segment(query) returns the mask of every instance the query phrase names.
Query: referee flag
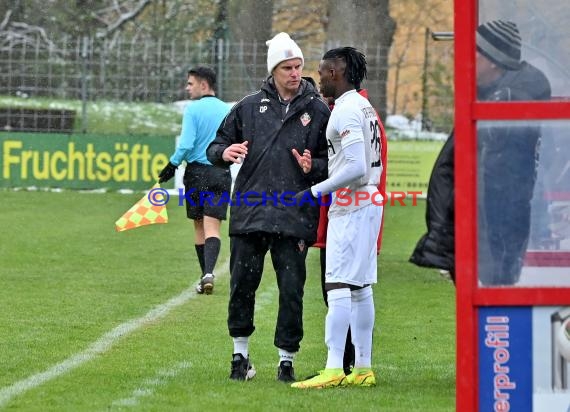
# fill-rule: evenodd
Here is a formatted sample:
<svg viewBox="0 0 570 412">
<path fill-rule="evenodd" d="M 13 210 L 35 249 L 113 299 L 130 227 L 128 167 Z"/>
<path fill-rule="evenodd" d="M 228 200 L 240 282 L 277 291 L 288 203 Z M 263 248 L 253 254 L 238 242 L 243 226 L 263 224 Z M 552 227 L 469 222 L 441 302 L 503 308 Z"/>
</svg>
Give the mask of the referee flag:
<svg viewBox="0 0 570 412">
<path fill-rule="evenodd" d="M 124 231 L 147 225 L 168 222 L 168 217 L 166 205 L 168 201 L 168 193 L 165 189 L 161 189 L 158 183 L 122 216 L 115 222 L 115 227 L 118 232 Z"/>
</svg>

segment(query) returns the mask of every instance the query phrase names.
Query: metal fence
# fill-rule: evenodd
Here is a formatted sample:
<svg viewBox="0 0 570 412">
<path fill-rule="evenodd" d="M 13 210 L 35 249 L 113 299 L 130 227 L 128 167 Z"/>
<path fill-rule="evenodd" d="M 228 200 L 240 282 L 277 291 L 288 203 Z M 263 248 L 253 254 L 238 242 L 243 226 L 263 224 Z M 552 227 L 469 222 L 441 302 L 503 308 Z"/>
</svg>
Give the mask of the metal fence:
<svg viewBox="0 0 570 412">
<path fill-rule="evenodd" d="M 87 38 L 64 38 L 56 42 L 47 42 L 39 35 L 35 40 L 22 43 L 3 42 L 0 51 L 0 95 L 46 97 L 88 101 L 107 100 L 153 102 L 167 103 L 188 98 L 184 90 L 187 70 L 195 64 L 208 64 L 215 67 L 219 75 L 218 95 L 225 101 L 235 101 L 259 87 L 266 74 L 266 47 L 264 43 L 231 43 L 220 40 L 216 42 L 194 43 L 188 40 L 179 40 L 167 42 L 119 38 L 114 40 Z M 379 80 L 368 80 L 364 85 L 371 93 L 373 101 L 386 101 L 388 112 L 402 110 L 410 116 L 424 113 L 424 123 L 435 129 L 448 130 L 453 111 L 451 71 L 454 59 L 450 58 L 451 43 L 441 46 L 426 42 L 425 47 L 430 47 L 430 59 L 426 62 L 422 45 L 420 54 L 405 61 L 405 70 L 412 74 L 402 78 L 395 87 L 378 84 Z M 315 76 L 319 61 L 324 51 L 339 44 L 332 42 L 321 45 L 300 43 L 305 55 L 305 73 Z M 367 56 L 370 78 L 375 78 L 373 71 L 382 67 L 380 62 L 388 58 L 388 51 L 376 46 L 358 45 Z M 401 104 L 393 97 L 396 89 Z M 424 39 L 420 36 L 417 43 L 423 44 Z M 425 121 L 428 115 L 431 122 Z M 389 71 L 391 77 L 394 68 Z"/>
<path fill-rule="evenodd" d="M 155 42 L 120 41 L 112 42 L 107 40 L 97 41 L 92 38 L 65 38 L 58 42 L 45 45 L 42 38 L 38 37 L 35 44 L 25 43 L 12 46 L 0 51 L 0 94 L 56 97 L 70 99 L 141 101 L 168 102 L 183 97 L 184 74 L 192 62 L 208 60 L 211 55 L 210 48 L 200 44 L 183 44 Z"/>
</svg>

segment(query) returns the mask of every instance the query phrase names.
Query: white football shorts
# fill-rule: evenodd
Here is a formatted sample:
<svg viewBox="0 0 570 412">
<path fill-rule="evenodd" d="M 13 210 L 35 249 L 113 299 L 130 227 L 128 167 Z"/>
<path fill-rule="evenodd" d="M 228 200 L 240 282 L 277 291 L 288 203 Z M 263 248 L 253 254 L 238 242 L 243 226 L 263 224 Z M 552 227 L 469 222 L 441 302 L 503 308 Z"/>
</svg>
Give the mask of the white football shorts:
<svg viewBox="0 0 570 412">
<path fill-rule="evenodd" d="M 377 282 L 377 241 L 384 207 L 371 204 L 346 214 L 330 217 L 328 222 L 326 244 L 326 266 L 325 283 L 344 283 L 360 287 L 367 284 L 373 284 Z"/>
</svg>

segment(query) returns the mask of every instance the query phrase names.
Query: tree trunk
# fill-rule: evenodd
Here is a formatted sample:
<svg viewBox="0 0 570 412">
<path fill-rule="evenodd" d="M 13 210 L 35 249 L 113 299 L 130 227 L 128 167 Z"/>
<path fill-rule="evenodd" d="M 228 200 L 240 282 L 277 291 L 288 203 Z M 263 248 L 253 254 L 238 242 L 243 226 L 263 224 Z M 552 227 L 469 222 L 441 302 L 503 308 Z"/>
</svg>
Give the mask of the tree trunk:
<svg viewBox="0 0 570 412">
<path fill-rule="evenodd" d="M 263 79 L 267 76 L 267 68 L 266 64 L 267 50 L 265 42 L 271 38 L 273 6 L 273 0 L 229 0 L 228 17 L 229 45 L 225 46 L 225 57 L 224 72 L 221 76 L 224 82 L 223 91 L 223 99 L 228 100 L 239 100 L 242 96 L 240 90 L 249 90 L 253 91 L 259 88 Z"/>
<path fill-rule="evenodd" d="M 370 101 L 379 113 L 382 119 L 386 119 L 387 94 L 388 56 L 396 26 L 395 21 L 389 16 L 389 0 L 329 0 L 329 17 L 326 26 L 327 49 L 344 46 L 354 46 L 366 55 L 368 76 L 363 85 L 368 91 Z"/>
</svg>

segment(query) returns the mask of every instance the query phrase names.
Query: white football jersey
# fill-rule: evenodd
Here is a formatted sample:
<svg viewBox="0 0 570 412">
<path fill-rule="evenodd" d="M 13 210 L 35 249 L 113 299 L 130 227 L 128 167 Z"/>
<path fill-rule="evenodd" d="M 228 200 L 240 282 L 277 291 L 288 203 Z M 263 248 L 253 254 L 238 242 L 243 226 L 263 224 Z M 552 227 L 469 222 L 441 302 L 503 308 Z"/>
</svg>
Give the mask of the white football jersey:
<svg viewBox="0 0 570 412">
<path fill-rule="evenodd" d="M 377 195 L 380 178 L 382 172 L 380 130 L 377 114 L 371 103 L 354 89 L 345 93 L 336 100 L 327 126 L 326 135 L 328 143 L 328 169 L 329 177 L 333 176 L 341 170 L 346 162 L 343 152 L 344 148 L 356 142 L 364 142 L 365 151 L 366 173 L 362 178 L 352 182 L 345 188 L 351 191 L 337 198 L 338 190 L 333 196 L 333 200 L 329 210 L 329 216 L 338 215 L 347 213 L 372 203 L 372 195 L 377 194 L 374 198 L 375 202 L 381 201 L 381 197 Z M 364 199 L 364 192 L 369 194 L 368 199 Z"/>
</svg>

